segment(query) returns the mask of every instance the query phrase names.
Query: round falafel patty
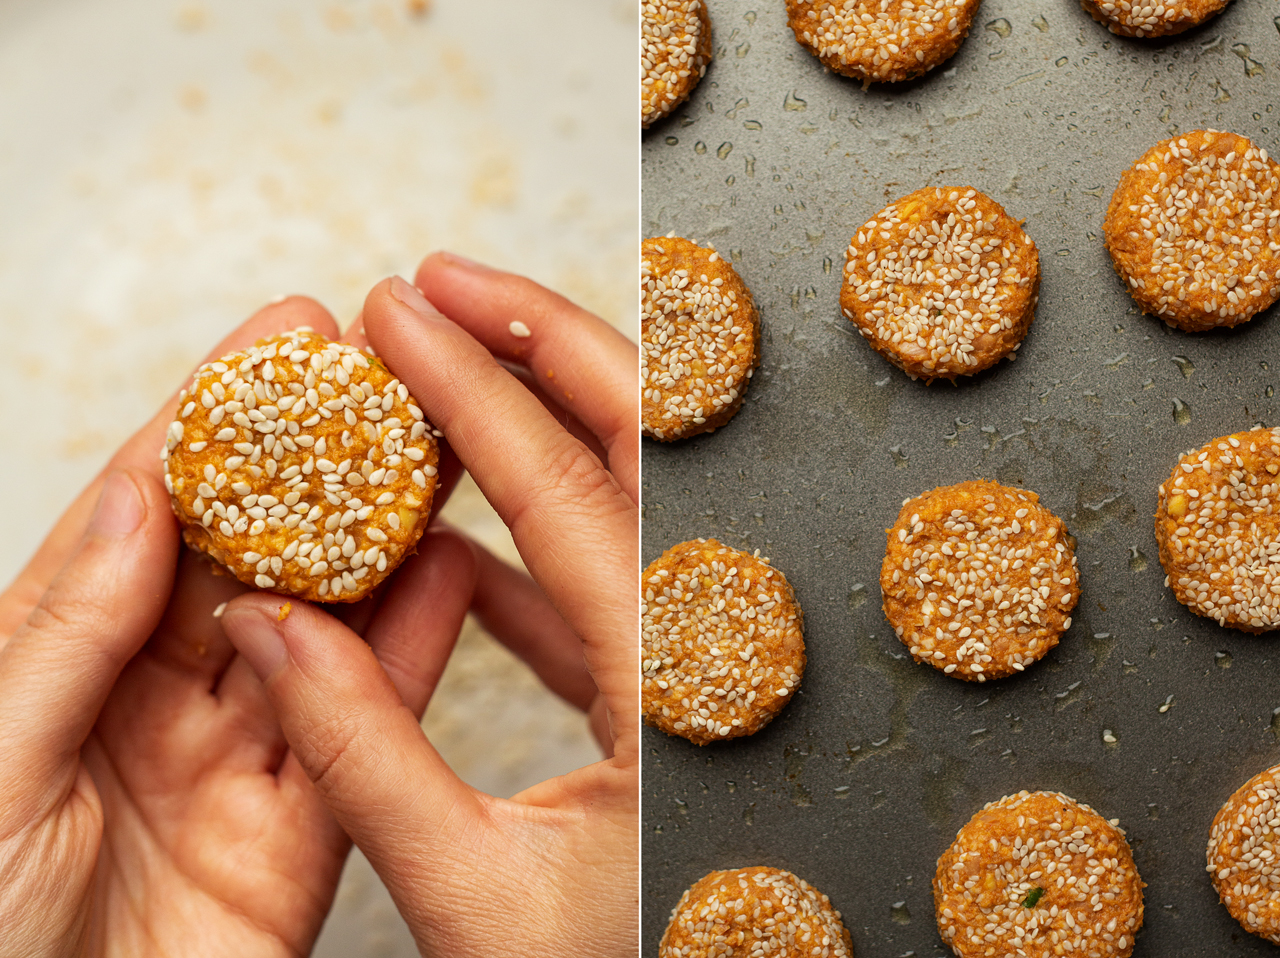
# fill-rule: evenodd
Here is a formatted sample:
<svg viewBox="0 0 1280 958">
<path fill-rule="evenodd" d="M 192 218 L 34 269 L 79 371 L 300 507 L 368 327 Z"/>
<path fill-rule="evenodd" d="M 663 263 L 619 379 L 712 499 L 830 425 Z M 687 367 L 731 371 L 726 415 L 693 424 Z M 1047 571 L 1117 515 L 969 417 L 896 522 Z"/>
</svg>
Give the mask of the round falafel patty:
<svg viewBox="0 0 1280 958">
<path fill-rule="evenodd" d="M 1256 633 L 1280 627 L 1280 517 L 1275 510 L 1280 491 L 1280 428 L 1252 430 L 1221 437 L 1181 456 L 1167 481 L 1159 487 L 1155 525 L 1160 561 L 1166 572 L 1166 582 L 1180 602 L 1198 614 L 1214 619 L 1221 625 Z"/>
<path fill-rule="evenodd" d="M 859 229 L 848 247 L 840 304 L 843 313 L 876 351 L 913 378 L 952 380 L 984 370 L 1018 349 L 1034 318 L 1041 276 L 1037 246 L 997 202 L 970 187 L 935 187 L 918 190 L 886 207 Z"/>
<path fill-rule="evenodd" d="M 988 804 L 964 826 L 939 860 L 933 883 L 936 914 L 941 936 L 960 958 L 1015 956 L 1022 958 L 1127 958 L 1143 921 L 1142 883 L 1122 829 L 1115 820 L 1108 822 L 1089 807 L 1057 792 L 1021 792 Z"/>
<path fill-rule="evenodd" d="M 954 677 L 980 682 L 1019 672 L 1051 650 L 1071 624 L 1070 613 L 1079 598 L 1078 571 L 1071 540 L 1062 521 L 1041 505 L 1035 492 L 1003 486 L 990 481 L 976 480 L 938 488 L 905 502 L 893 527 L 887 530 L 888 544 L 880 575 L 884 612 L 915 661 L 927 663 Z"/>
<path fill-rule="evenodd" d="M 800 610 L 787 579 L 766 560 L 726 546 L 713 539 L 699 539 L 674 545 L 644 571 L 641 579 L 642 629 L 642 710 L 648 723 L 699 744 L 752 734 L 767 724 L 790 699 L 802 678 L 806 662 Z"/>
<path fill-rule="evenodd" d="M 1199 129 L 1158 143 L 1124 173 L 1110 202 L 1104 226 L 1105 243 L 1116 270 L 1136 303 L 1147 313 L 1158 316 L 1169 325 L 1191 332 L 1244 324 L 1280 298 L 1280 165 L 1242 135 Z"/>
<path fill-rule="evenodd" d="M 437 478 L 438 452 L 433 430 L 408 390 L 378 360 L 349 345 L 333 342 L 305 328 L 260 340 L 256 345 L 203 365 L 180 395 L 177 416 L 168 429 L 164 450 L 165 482 L 187 546 L 204 554 L 247 585 L 312 601 L 353 602 L 363 598 L 412 552 L 427 523 Z"/>
<path fill-rule="evenodd" d="M 834 72 L 872 82 L 898 82 L 918 77 L 955 55 L 968 33 L 980 0 L 827 0 L 787 0 L 788 22 L 798 41 Z"/>
<path fill-rule="evenodd" d="M 1280 765 L 1256 774 L 1233 794 L 1214 817 L 1207 849 L 1207 870 L 1223 904 L 1246 931 L 1280 944 L 1280 870 L 1274 866 L 1280 850 Z"/>
<path fill-rule="evenodd" d="M 817 958 L 852 958 L 851 938 L 827 896 L 786 870 L 758 866 L 710 873 L 687 890 L 673 910 L 670 923 L 659 945 L 659 958 Z"/>
<path fill-rule="evenodd" d="M 645 435 L 664 442 L 713 431 L 728 422 L 743 404 L 746 388 L 759 361 L 759 316 L 748 289 L 731 265 L 713 249 L 703 248 L 686 239 L 670 236 L 642 242 L 641 282 L 642 292 L 642 428 Z"/>
<path fill-rule="evenodd" d="M 641 44 L 642 128 L 646 128 L 666 116 L 688 98 L 704 74 L 712 57 L 711 28 L 705 0 L 646 0 L 641 5 Z"/>
<path fill-rule="evenodd" d="M 1157 37 L 1181 33 L 1203 22 L 1226 7 L 1228 0 L 1135 0 L 1080 0 L 1083 9 L 1115 34 L 1133 37 Z"/>
</svg>

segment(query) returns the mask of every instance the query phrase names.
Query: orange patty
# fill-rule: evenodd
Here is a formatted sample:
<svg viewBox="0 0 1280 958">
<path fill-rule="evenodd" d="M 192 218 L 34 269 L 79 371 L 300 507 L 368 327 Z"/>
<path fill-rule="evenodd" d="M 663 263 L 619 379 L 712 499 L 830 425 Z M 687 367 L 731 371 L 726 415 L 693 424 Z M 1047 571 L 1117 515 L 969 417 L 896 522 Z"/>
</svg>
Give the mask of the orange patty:
<svg viewBox="0 0 1280 958">
<path fill-rule="evenodd" d="M 987 805 L 964 826 L 939 860 L 933 883 L 936 914 L 941 936 L 961 958 L 1004 956 L 1023 958 L 1126 958 L 1133 950 L 1134 938 L 1143 921 L 1143 887 L 1129 847 L 1116 821 L 1108 822 L 1091 809 L 1060 793 L 1023 791 Z"/>
<path fill-rule="evenodd" d="M 1280 851 L 1280 765 L 1258 773 L 1238 789 L 1227 801 L 1214 818 L 1207 850 L 1207 869 L 1223 904 L 1246 931 L 1280 944 L 1280 870 L 1275 867 Z"/>
<path fill-rule="evenodd" d="M 1136 37 L 1156 37 L 1180 33 L 1203 22 L 1226 7 L 1228 0 L 1160 0 L 1153 2 L 1140 0 L 1081 0 L 1083 9 L 1115 34 Z"/>
<path fill-rule="evenodd" d="M 1155 531 L 1166 579 L 1179 601 L 1196 613 L 1214 619 L 1222 625 L 1256 633 L 1280 627 L 1280 516 L 1275 512 L 1280 493 L 1280 429 L 1258 429 L 1222 437 L 1183 455 L 1166 482 L 1159 487 Z"/>
<path fill-rule="evenodd" d="M 704 74 L 712 57 L 711 28 L 705 0 L 645 0 L 641 5 L 641 45 L 642 129 L 666 116 L 688 97 Z"/>
<path fill-rule="evenodd" d="M 848 246 L 840 306 L 873 348 L 913 378 L 952 380 L 984 370 L 1018 349 L 1034 318 L 1040 279 L 1038 252 L 1034 243 L 998 203 L 970 187 L 939 187 L 920 189 L 883 209 L 860 229 Z"/>
<path fill-rule="evenodd" d="M 743 404 L 746 388 L 759 361 L 759 316 L 748 289 L 734 269 L 713 249 L 700 247 L 685 238 L 670 236 L 642 242 L 641 281 L 642 305 L 642 430 L 647 436 L 664 442 L 713 431 L 728 422 Z"/>
<path fill-rule="evenodd" d="M 648 723 L 699 744 L 752 734 L 768 723 L 792 697 L 803 676 L 806 661 L 802 631 L 802 614 L 786 578 L 765 560 L 710 540 L 698 539 L 673 546 L 645 570 L 641 578 L 642 632 L 642 710 Z"/>
<path fill-rule="evenodd" d="M 1078 574 L 1072 543 L 1063 522 L 1039 504 L 1036 493 L 978 479 L 936 489 L 905 502 L 894 526 L 887 531 L 888 544 L 880 575 L 884 612 L 916 662 L 926 662 L 954 677 L 980 682 L 1020 672 L 1057 645 L 1061 634 L 1071 626 L 1070 613 L 1079 598 Z"/>
<path fill-rule="evenodd" d="M 256 345 L 201 366 L 182 394 L 162 452 L 166 483 L 187 546 L 205 554 L 244 583 L 266 590 L 319 602 L 354 602 L 368 594 L 413 550 L 427 522 L 436 481 L 438 452 L 433 430 L 405 386 L 375 358 L 304 328 L 259 341 Z"/>
<path fill-rule="evenodd" d="M 788 22 L 798 41 L 832 71 L 869 82 L 897 82 L 920 76 L 954 55 L 967 35 L 980 0 L 811 0 L 787 0 Z"/>
<path fill-rule="evenodd" d="M 1122 176 L 1110 203 L 1104 226 L 1105 242 L 1116 270 L 1142 311 L 1159 316 L 1168 324 L 1190 332 L 1234 326 L 1247 321 L 1280 298 L 1280 166 L 1242 135 L 1201 129 L 1168 139 L 1151 148 Z"/>
<path fill-rule="evenodd" d="M 790 872 L 760 866 L 710 873 L 692 886 L 676 905 L 659 947 L 659 958 L 809 958 L 852 958 L 851 938 L 826 896 Z"/>
</svg>

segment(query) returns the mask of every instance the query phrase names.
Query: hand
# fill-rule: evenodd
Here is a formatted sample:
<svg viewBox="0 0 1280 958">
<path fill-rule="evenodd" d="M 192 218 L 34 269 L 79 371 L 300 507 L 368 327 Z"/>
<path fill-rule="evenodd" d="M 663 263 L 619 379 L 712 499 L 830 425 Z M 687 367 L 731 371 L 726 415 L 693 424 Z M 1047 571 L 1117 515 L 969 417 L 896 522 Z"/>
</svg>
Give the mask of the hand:
<svg viewBox="0 0 1280 958">
<path fill-rule="evenodd" d="M 208 563 L 181 548 L 158 457 L 177 397 L 128 442 L 63 517 L 20 577 L 0 598 L 0 951 L 7 955 L 296 955 L 308 953 L 331 902 L 349 843 L 287 747 L 257 677 L 229 643 L 212 613 L 217 605 L 247 590 L 232 578 L 214 576 Z M 260 312 L 220 344 L 210 359 L 300 324 L 336 337 L 334 319 L 310 299 L 294 298 Z M 420 581 L 437 550 L 427 546 L 421 562 L 402 569 L 399 582 Z"/>
<path fill-rule="evenodd" d="M 425 260 L 415 281 L 427 298 L 398 277 L 375 286 L 363 306 L 363 331 L 388 366 L 403 380 L 511 531 L 532 579 L 472 544 L 465 558 L 451 532 L 435 532 L 451 545 L 423 558 L 439 585 L 430 599 L 408 593 L 385 599 L 368 624 L 369 645 L 332 616 L 299 602 L 278 622 L 279 599 L 258 593 L 234 600 L 221 620 L 228 636 L 261 677 L 291 749 L 340 823 L 379 872 L 424 954 L 459 956 L 612 956 L 636 954 L 638 840 L 637 611 L 635 585 L 638 557 L 638 370 L 636 347 L 602 321 L 529 281 L 440 254 Z M 610 758 L 500 800 L 469 788 L 451 771 L 425 737 L 418 723 L 452 648 L 467 600 L 489 630 L 527 662 L 550 688 L 585 711 Z M 518 338 L 513 320 L 532 333 Z"/>
</svg>

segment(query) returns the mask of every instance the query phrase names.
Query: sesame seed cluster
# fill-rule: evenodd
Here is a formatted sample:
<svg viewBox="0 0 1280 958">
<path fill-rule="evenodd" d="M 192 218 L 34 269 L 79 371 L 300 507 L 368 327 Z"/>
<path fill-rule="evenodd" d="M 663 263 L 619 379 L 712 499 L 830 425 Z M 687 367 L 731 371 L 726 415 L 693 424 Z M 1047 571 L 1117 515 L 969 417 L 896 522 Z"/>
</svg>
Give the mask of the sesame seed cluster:
<svg viewBox="0 0 1280 958">
<path fill-rule="evenodd" d="M 1280 765 L 1255 775 L 1232 795 L 1215 816 L 1207 849 L 1207 869 L 1223 904 L 1244 929 L 1280 945 L 1280 867 L 1276 863 L 1280 834 Z"/>
<path fill-rule="evenodd" d="M 832 908 L 829 898 L 792 873 L 778 869 L 758 866 L 710 873 L 687 890 L 673 910 L 670 922 L 659 946 L 659 958 L 852 958 L 851 937 L 842 924 L 840 913 Z"/>
<path fill-rule="evenodd" d="M 969 187 L 923 188 L 887 206 L 859 230 L 848 247 L 840 303 L 843 313 L 875 349 L 914 378 L 952 379 L 984 370 L 1017 349 L 1033 321 L 1040 280 L 1039 256 L 1035 244 L 997 202 Z"/>
<path fill-rule="evenodd" d="M 713 539 L 700 539 L 674 545 L 644 571 L 641 579 L 642 633 L 642 710 L 648 723 L 701 745 L 758 732 L 789 700 L 802 679 L 805 661 L 801 611 L 784 576 L 764 559 L 725 546 Z"/>
<path fill-rule="evenodd" d="M 302 327 L 201 366 L 179 397 L 178 413 L 169 428 L 164 449 L 165 480 L 188 547 L 207 554 L 244 583 L 267 590 L 319 602 L 355 602 L 385 578 L 412 549 L 426 525 L 436 481 L 438 455 L 434 431 L 404 385 L 377 360 L 351 346 L 333 342 Z"/>
<path fill-rule="evenodd" d="M 798 41 L 816 55 L 826 67 L 842 75 L 860 78 L 867 82 L 897 82 L 920 76 L 954 55 L 967 35 L 980 0 L 794 0 L 787 0 L 788 22 Z"/>
<path fill-rule="evenodd" d="M 1083 9 L 1115 34 L 1134 37 L 1156 37 L 1180 33 L 1197 25 L 1225 8 L 1229 0 L 1135 0 L 1081 0 Z"/>
<path fill-rule="evenodd" d="M 1143 923 L 1142 884 L 1119 822 L 1108 822 L 1089 807 L 1059 793 L 1022 791 L 987 805 L 964 826 L 938 862 L 933 888 L 940 935 L 961 958 L 998 955 L 1025 958 L 1124 958 L 1132 952 L 1135 935 Z"/>
<path fill-rule="evenodd" d="M 687 98 L 704 74 L 712 56 L 710 19 L 703 0 L 647 0 L 641 6 L 641 94 L 642 128 L 646 128 L 669 113 Z"/>
<path fill-rule="evenodd" d="M 1078 570 L 1071 542 L 1062 521 L 1040 505 L 1036 494 L 986 481 L 971 481 L 936 489 L 905 502 L 894 526 L 887 531 L 888 545 L 880 576 L 885 615 L 916 662 L 927 662 L 953 677 L 980 682 L 1022 671 L 1054 647 L 1071 624 L 1070 613 L 1079 598 Z"/>
<path fill-rule="evenodd" d="M 1242 324 L 1280 298 L 1280 166 L 1242 135 L 1201 129 L 1163 141 L 1146 152 L 1122 177 L 1112 198 L 1104 226 L 1106 244 L 1116 270 L 1143 311 L 1189 332 Z"/>
<path fill-rule="evenodd" d="M 1255 633 L 1280 627 L 1280 518 L 1275 507 L 1280 491 L 1280 429 L 1258 429 L 1222 437 L 1183 455 L 1159 491 L 1155 527 L 1160 559 L 1176 597 L 1191 610 L 1227 626 Z"/>
<path fill-rule="evenodd" d="M 749 380 L 759 362 L 759 317 L 750 293 L 734 269 L 717 252 L 680 237 L 671 236 L 643 241 L 641 268 L 642 312 L 641 348 L 642 426 L 644 434 L 663 442 L 712 431 L 727 422 L 741 406 Z"/>
</svg>

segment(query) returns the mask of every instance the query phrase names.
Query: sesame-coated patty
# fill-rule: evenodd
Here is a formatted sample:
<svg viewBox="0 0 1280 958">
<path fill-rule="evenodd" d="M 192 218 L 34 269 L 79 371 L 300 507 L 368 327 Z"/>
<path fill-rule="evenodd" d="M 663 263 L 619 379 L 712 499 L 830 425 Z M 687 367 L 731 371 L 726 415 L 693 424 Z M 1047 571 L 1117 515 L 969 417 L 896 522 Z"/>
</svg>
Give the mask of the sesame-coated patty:
<svg viewBox="0 0 1280 958">
<path fill-rule="evenodd" d="M 1018 224 L 992 199 L 969 187 L 923 188 L 890 204 L 859 229 L 848 247 L 840 303 L 843 313 L 877 351 L 914 378 L 951 380 L 981 371 L 1016 351 L 1034 319 L 1040 280 L 1039 256 L 1035 245 Z"/>
<path fill-rule="evenodd" d="M 758 866 L 710 873 L 687 890 L 673 910 L 670 923 L 659 945 L 659 958 L 853 958 L 851 938 L 829 898 L 792 873 L 774 868 Z"/>
<path fill-rule="evenodd" d="M 738 411 L 759 358 L 759 317 L 750 293 L 732 266 L 713 249 L 700 247 L 687 239 L 671 236 L 642 241 L 641 281 L 642 293 L 642 427 L 645 435 L 664 442 L 712 431 L 726 423 Z"/>
<path fill-rule="evenodd" d="M 787 0 L 788 22 L 797 39 L 828 68 L 843 75 L 862 79 L 865 83 L 902 81 L 920 76 L 954 55 L 967 35 L 980 0 Z"/>
<path fill-rule="evenodd" d="M 688 97 L 704 74 L 712 57 L 711 26 L 705 0 L 645 0 L 641 5 L 641 85 L 642 129 L 666 116 Z"/>
<path fill-rule="evenodd" d="M 1122 176 L 1110 202 L 1104 226 L 1105 242 L 1116 270 L 1142 311 L 1159 316 L 1168 324 L 1190 332 L 1242 324 L 1280 298 L 1280 166 L 1243 136 L 1203 129 L 1168 139 L 1151 148 Z"/>
<path fill-rule="evenodd" d="M 1080 0 L 1085 11 L 1115 34 L 1134 37 L 1157 37 L 1180 33 L 1201 23 L 1225 8 L 1228 0 Z"/>
<path fill-rule="evenodd" d="M 1275 867 L 1280 851 L 1280 766 L 1275 766 L 1257 774 L 1233 793 L 1214 818 L 1208 843 L 1206 868 L 1223 904 L 1246 931 L 1280 944 L 1280 868 Z"/>
<path fill-rule="evenodd" d="M 1280 518 L 1275 507 L 1280 496 L 1280 429 L 1255 429 L 1219 438 L 1181 456 L 1167 481 L 1159 487 L 1155 531 L 1167 583 L 1179 601 L 1193 611 L 1228 626 L 1256 633 L 1280 627 Z"/>
<path fill-rule="evenodd" d="M 1070 613 L 1079 598 L 1078 573 L 1071 540 L 1061 520 L 1039 504 L 1037 494 L 988 481 L 976 480 L 936 489 L 905 502 L 893 527 L 887 530 L 888 544 L 880 578 L 885 616 L 916 661 L 928 663 L 954 677 L 981 682 L 1019 672 L 1051 650 L 1071 624 Z"/>
<path fill-rule="evenodd" d="M 642 710 L 648 723 L 699 744 L 752 734 L 767 724 L 790 699 L 802 678 L 806 662 L 802 629 L 802 615 L 787 579 L 766 560 L 726 546 L 713 539 L 699 539 L 674 545 L 644 571 L 641 578 L 642 632 Z"/>
<path fill-rule="evenodd" d="M 353 602 L 365 596 L 412 551 L 428 520 L 439 458 L 433 431 L 408 391 L 377 359 L 304 328 L 258 341 L 256 345 L 199 367 L 190 386 L 180 392 L 177 416 L 170 426 L 164 451 L 165 480 L 188 547 L 204 553 L 247 585 L 312 601 Z"/>
<path fill-rule="evenodd" d="M 1143 923 L 1142 883 L 1122 830 L 1115 820 L 1108 822 L 1089 807 L 1057 792 L 1021 792 L 984 806 L 958 833 L 954 842 L 940 858 L 933 882 L 935 906 L 940 935 L 961 958 L 1014 958 L 1126 958 Z"/>
</svg>

